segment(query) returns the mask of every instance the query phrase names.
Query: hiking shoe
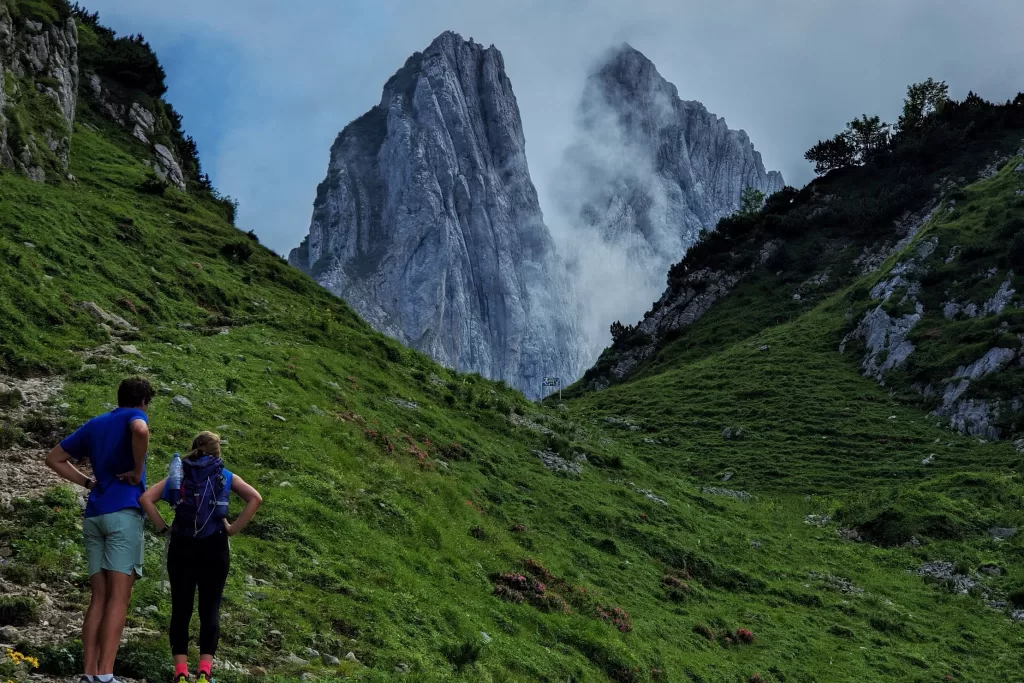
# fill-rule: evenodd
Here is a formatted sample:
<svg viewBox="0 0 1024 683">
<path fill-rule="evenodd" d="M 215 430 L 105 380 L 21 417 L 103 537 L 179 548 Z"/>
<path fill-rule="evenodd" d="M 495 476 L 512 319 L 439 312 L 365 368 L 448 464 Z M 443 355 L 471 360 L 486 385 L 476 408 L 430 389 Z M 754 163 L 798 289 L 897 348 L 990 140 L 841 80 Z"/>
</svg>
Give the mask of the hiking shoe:
<svg viewBox="0 0 1024 683">
<path fill-rule="evenodd" d="M 200 672 L 197 676 L 195 683 L 212 683 L 212 678 L 208 677 L 208 675 L 204 672 Z"/>
<path fill-rule="evenodd" d="M 172 683 L 189 683 L 189 676 L 186 674 L 177 674 L 172 678 Z"/>
</svg>

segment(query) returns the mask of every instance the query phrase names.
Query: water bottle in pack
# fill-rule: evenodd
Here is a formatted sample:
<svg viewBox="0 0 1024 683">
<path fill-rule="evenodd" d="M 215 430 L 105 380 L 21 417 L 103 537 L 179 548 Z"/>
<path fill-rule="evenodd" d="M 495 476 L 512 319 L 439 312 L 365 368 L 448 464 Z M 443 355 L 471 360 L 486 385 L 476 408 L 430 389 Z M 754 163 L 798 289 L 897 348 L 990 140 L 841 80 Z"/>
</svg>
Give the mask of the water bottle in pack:
<svg viewBox="0 0 1024 683">
<path fill-rule="evenodd" d="M 182 460 L 180 454 L 176 452 L 173 455 L 169 466 L 168 475 L 163 498 L 174 507 L 180 502 L 183 478 L 183 469 Z"/>
</svg>

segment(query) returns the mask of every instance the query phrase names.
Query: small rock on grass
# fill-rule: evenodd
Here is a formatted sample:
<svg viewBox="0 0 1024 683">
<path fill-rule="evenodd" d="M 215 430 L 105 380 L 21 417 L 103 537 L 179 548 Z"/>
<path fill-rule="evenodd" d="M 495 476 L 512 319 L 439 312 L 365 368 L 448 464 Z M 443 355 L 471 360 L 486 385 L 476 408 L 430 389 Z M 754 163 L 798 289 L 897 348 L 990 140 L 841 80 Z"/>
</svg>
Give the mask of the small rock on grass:
<svg viewBox="0 0 1024 683">
<path fill-rule="evenodd" d="M 185 409 L 192 409 L 192 404 L 190 400 L 183 396 L 177 395 L 171 400 L 171 404 L 178 407 Z"/>
<path fill-rule="evenodd" d="M 273 414 L 272 419 L 280 422 L 287 422 L 286 418 L 280 415 L 274 415 Z"/>
<path fill-rule="evenodd" d="M 356 663 L 360 663 L 354 652 L 351 652 L 351 651 L 346 654 L 345 659 L 351 662 Z"/>
<path fill-rule="evenodd" d="M 340 660 L 336 657 L 325 653 L 322 657 L 324 664 L 328 666 L 336 666 L 340 665 Z"/>
<path fill-rule="evenodd" d="M 290 653 L 281 659 L 282 662 L 290 665 L 299 666 L 308 666 L 310 662 L 292 653 Z"/>
</svg>

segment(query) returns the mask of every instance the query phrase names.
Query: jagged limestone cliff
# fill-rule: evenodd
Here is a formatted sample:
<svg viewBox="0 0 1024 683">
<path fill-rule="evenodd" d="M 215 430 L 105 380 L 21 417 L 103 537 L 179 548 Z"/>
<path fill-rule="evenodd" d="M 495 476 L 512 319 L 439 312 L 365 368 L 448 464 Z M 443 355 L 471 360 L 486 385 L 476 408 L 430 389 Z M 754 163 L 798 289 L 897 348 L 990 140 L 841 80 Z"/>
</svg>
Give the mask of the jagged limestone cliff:
<svg viewBox="0 0 1024 683">
<path fill-rule="evenodd" d="M 679 259 L 704 229 L 713 229 L 719 219 L 738 210 L 742 191 L 750 186 L 769 195 L 785 186 L 780 172 L 766 172 L 760 156 L 744 131 L 731 130 L 723 119 L 709 112 L 700 102 L 681 100 L 676 87 L 664 79 L 650 60 L 627 44 L 613 50 L 588 79 L 579 110 L 577 140 L 567 153 L 563 178 L 575 187 L 564 193 L 569 201 L 579 201 L 580 225 L 597 230 L 606 241 L 623 243 L 634 258 L 655 258 L 666 264 Z"/>
<path fill-rule="evenodd" d="M 742 192 L 749 186 L 770 195 L 785 186 L 780 173 L 766 170 L 746 133 L 730 129 L 724 120 L 709 112 L 700 102 L 681 100 L 676 87 L 664 79 L 650 60 L 627 44 L 610 51 L 588 78 L 578 111 L 576 137 L 565 155 L 554 193 L 574 229 L 572 233 L 579 246 L 584 289 L 605 292 L 590 318 L 589 333 L 603 335 L 599 341 L 606 343 L 608 324 L 614 320 L 636 320 L 664 287 L 664 275 L 671 263 L 679 260 L 704 230 L 713 230 L 720 219 L 738 210 Z M 605 291 L 607 282 L 617 283 L 614 291 Z M 593 246 L 596 240 L 604 243 L 599 253 Z"/>
<path fill-rule="evenodd" d="M 0 130 L 0 166 L 16 170 L 36 180 L 45 181 L 48 172 L 60 176 L 66 174 L 79 85 L 78 34 L 75 20 L 71 17 L 55 16 L 52 21 L 42 21 L 13 11 L 7 2 L 0 1 Z"/>
<path fill-rule="evenodd" d="M 380 104 L 346 127 L 333 145 L 327 179 L 319 186 L 309 236 L 290 254 L 290 262 L 309 273 L 329 290 L 346 299 L 371 325 L 449 366 L 507 382 L 530 396 L 539 396 L 543 376 L 577 377 L 589 360 L 578 332 L 572 287 L 544 222 L 528 168 L 520 112 L 500 53 L 446 31 L 423 52 L 415 54 L 385 85 Z"/>
</svg>

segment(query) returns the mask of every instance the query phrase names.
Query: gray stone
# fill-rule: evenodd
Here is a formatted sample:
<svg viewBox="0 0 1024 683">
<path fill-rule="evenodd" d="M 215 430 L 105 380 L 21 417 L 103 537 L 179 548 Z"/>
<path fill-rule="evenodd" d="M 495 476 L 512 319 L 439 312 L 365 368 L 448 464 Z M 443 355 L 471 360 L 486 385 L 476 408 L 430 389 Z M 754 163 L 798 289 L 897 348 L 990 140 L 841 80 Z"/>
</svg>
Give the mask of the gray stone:
<svg viewBox="0 0 1024 683">
<path fill-rule="evenodd" d="M 513 412 L 509 416 L 509 420 L 513 426 L 525 428 L 545 436 L 553 434 L 552 430 L 538 423 L 533 421 L 526 417 Z"/>
<path fill-rule="evenodd" d="M 192 409 L 192 405 L 191 401 L 187 398 L 181 395 L 177 395 L 172 398 L 171 403 L 174 406 L 179 407 L 185 409 Z"/>
<path fill-rule="evenodd" d="M 298 656 L 293 653 L 289 653 L 289 654 L 282 658 L 281 661 L 286 664 L 300 667 L 304 667 L 309 665 L 308 661 Z"/>
<path fill-rule="evenodd" d="M 97 321 L 117 328 L 129 331 L 136 329 L 129 322 L 117 315 L 108 313 L 93 302 L 88 301 L 84 302 L 79 302 L 76 307 L 92 316 Z"/>
<path fill-rule="evenodd" d="M 1011 272 L 1002 284 L 996 294 L 984 304 L 983 308 L 984 314 L 996 315 L 1000 314 L 1013 298 L 1015 291 L 1012 287 L 1012 279 L 1013 273 Z"/>
<path fill-rule="evenodd" d="M 1010 538 L 1016 535 L 1018 530 L 1017 528 L 1011 528 L 993 527 L 988 530 L 989 535 L 994 539 L 998 540 L 1002 540 Z"/>
<path fill-rule="evenodd" d="M 582 464 L 578 462 L 571 462 L 550 451 L 545 451 L 535 450 L 531 452 L 539 458 L 544 466 L 557 474 L 569 476 L 579 476 L 582 472 Z"/>
<path fill-rule="evenodd" d="M 827 526 L 831 521 L 831 516 L 827 515 L 809 514 L 805 518 L 804 523 L 821 528 Z"/>
<path fill-rule="evenodd" d="M 287 481 L 282 481 L 279 485 L 280 487 L 285 488 L 292 487 L 291 483 Z"/>
<path fill-rule="evenodd" d="M 635 489 L 636 492 L 642 495 L 649 500 L 664 506 L 669 506 L 666 500 L 654 494 L 652 491 L 643 489 Z"/>
<path fill-rule="evenodd" d="M 326 412 L 321 409 L 315 405 L 310 405 L 310 412 L 317 416 L 326 416 Z"/>
<path fill-rule="evenodd" d="M 947 380 L 943 391 L 942 404 L 935 409 L 932 414 L 942 417 L 949 418 L 951 426 L 959 432 L 994 439 L 1000 438 L 1000 431 L 994 424 L 998 418 L 1000 407 L 979 399 L 961 400 L 962 395 L 969 389 L 972 382 L 999 371 L 1013 361 L 1017 354 L 1013 349 L 996 347 L 991 349 L 980 359 L 969 365 L 959 367 L 951 378 Z"/>
<path fill-rule="evenodd" d="M 386 83 L 380 104 L 345 128 L 333 146 L 327 177 L 318 190 L 309 236 L 290 254 L 289 263 L 313 275 L 328 290 L 346 299 L 373 327 L 448 366 L 510 383 L 532 398 L 541 397 L 543 376 L 575 379 L 592 357 L 581 336 L 571 281 L 543 219 L 527 163 L 519 110 L 499 52 L 446 32 L 410 60 Z"/>
<path fill-rule="evenodd" d="M 172 184 L 180 190 L 185 192 L 186 188 L 183 172 L 177 160 L 171 151 L 165 146 L 161 144 L 155 144 L 153 148 L 155 155 L 153 166 L 154 171 L 159 178 Z"/>
<path fill-rule="evenodd" d="M 280 415 L 274 414 L 271 419 L 281 422 L 287 422 L 286 418 Z"/>
<path fill-rule="evenodd" d="M 400 674 L 406 674 L 410 673 L 410 669 L 409 665 L 403 662 L 399 662 L 394 668 L 394 672 Z"/>
<path fill-rule="evenodd" d="M 864 341 L 867 351 L 862 366 L 865 375 L 870 376 L 881 382 L 888 371 L 902 365 L 914 350 L 914 345 L 907 338 L 910 331 L 921 319 L 921 313 L 908 314 L 894 318 L 887 313 L 881 305 L 867 313 L 856 329 L 844 338 L 840 346 L 840 352 L 844 352 L 849 341 L 859 339 Z"/>
<path fill-rule="evenodd" d="M 419 408 L 418 404 L 414 401 L 410 401 L 394 397 L 387 399 L 393 404 L 401 408 L 408 410 L 418 410 Z"/>
<path fill-rule="evenodd" d="M 141 352 L 133 345 L 121 345 L 119 348 L 122 353 L 127 355 L 142 356 Z"/>
<path fill-rule="evenodd" d="M 323 663 L 328 666 L 336 666 L 340 665 L 340 661 L 337 657 L 327 654 L 323 654 L 322 659 Z"/>
<path fill-rule="evenodd" d="M 704 494 L 730 497 L 745 501 L 751 500 L 751 496 L 748 492 L 732 490 L 719 487 L 706 487 L 701 490 Z"/>
<path fill-rule="evenodd" d="M 721 435 L 724 440 L 742 440 L 745 436 L 742 428 L 727 427 L 723 431 Z"/>
<path fill-rule="evenodd" d="M 356 663 L 360 663 L 357 657 L 354 653 L 350 651 L 345 655 L 345 659 L 351 662 Z"/>
<path fill-rule="evenodd" d="M 920 576 L 946 583 L 950 590 L 955 593 L 965 595 L 977 585 L 976 581 L 968 576 L 956 573 L 955 565 L 950 562 L 934 561 L 922 564 L 914 573 Z"/>
</svg>

